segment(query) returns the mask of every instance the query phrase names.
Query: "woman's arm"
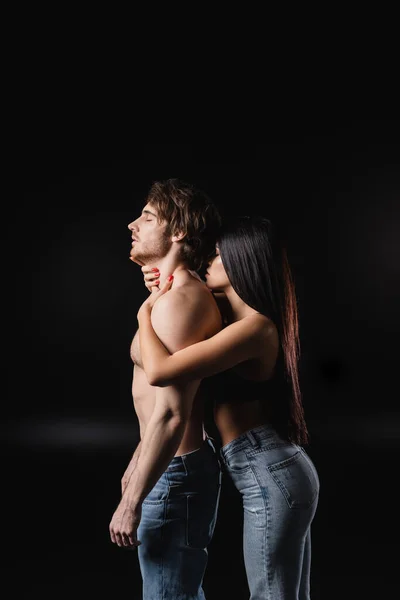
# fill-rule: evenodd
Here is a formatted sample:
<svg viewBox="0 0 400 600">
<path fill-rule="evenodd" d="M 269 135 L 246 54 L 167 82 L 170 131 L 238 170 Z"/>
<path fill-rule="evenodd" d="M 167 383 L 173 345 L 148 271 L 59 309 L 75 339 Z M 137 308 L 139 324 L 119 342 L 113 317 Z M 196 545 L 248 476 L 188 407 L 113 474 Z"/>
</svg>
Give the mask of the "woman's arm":
<svg viewBox="0 0 400 600">
<path fill-rule="evenodd" d="M 142 361 L 147 378 L 151 385 L 161 387 L 170 385 L 177 380 L 188 381 L 203 378 L 220 372 L 230 368 L 246 360 L 260 356 L 260 344 L 264 346 L 269 327 L 268 322 L 263 315 L 252 315 L 230 325 L 209 339 L 194 344 L 176 352 L 171 355 L 158 338 L 153 328 L 152 321 L 156 327 L 162 323 L 165 329 L 166 324 L 173 332 L 174 322 L 178 323 L 180 318 L 181 300 L 180 295 L 170 291 L 158 300 L 152 309 L 148 304 L 144 303 L 138 314 L 140 346 Z"/>
</svg>

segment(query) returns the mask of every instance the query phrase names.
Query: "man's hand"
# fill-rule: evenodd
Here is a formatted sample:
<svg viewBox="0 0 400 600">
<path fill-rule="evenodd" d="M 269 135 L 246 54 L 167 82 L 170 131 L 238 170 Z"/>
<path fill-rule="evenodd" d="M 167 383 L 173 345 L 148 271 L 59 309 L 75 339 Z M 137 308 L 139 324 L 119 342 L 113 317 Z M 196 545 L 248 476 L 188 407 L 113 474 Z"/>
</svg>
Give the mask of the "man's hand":
<svg viewBox="0 0 400 600">
<path fill-rule="evenodd" d="M 130 506 L 122 499 L 118 507 L 114 513 L 109 526 L 110 535 L 112 542 L 117 544 L 120 547 L 138 547 L 141 543 L 137 538 L 137 530 L 140 523 L 142 511 L 141 505 Z"/>
<path fill-rule="evenodd" d="M 138 312 L 138 317 L 140 312 L 147 311 L 150 313 L 154 305 L 159 298 L 163 295 L 171 288 L 173 281 L 173 275 L 170 275 L 166 280 L 160 290 L 157 290 L 154 286 L 152 293 L 148 297 L 143 303 L 140 308 Z"/>
</svg>

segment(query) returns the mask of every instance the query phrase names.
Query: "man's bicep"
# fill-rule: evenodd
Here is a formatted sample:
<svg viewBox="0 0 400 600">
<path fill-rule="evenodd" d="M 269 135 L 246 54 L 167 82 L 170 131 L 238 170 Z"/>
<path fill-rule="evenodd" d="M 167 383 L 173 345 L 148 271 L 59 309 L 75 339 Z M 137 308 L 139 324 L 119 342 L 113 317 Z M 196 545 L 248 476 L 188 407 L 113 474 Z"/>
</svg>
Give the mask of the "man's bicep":
<svg viewBox="0 0 400 600">
<path fill-rule="evenodd" d="M 182 301 L 179 297 L 169 297 L 162 297 L 163 302 L 158 301 L 153 308 L 151 315 L 151 321 L 155 332 L 168 351 L 172 354 L 179 350 L 204 339 L 201 326 L 199 323 L 199 316 L 196 310 L 193 310 L 193 305 Z"/>
</svg>

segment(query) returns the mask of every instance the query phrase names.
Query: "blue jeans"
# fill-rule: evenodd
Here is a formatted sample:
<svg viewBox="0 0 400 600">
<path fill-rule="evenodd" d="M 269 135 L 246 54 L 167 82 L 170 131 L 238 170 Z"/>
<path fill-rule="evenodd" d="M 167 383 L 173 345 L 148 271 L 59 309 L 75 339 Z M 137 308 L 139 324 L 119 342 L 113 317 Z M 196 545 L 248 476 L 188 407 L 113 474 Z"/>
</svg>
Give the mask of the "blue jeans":
<svg viewBox="0 0 400 600">
<path fill-rule="evenodd" d="M 143 583 L 143 600 L 205 600 L 202 584 L 208 557 L 207 547 L 212 539 L 217 515 L 222 475 L 217 453 L 211 440 L 207 438 L 199 449 L 184 455 L 173 458 L 167 469 L 143 502 L 141 522 L 138 529 L 138 538 L 141 542 L 138 551 L 139 562 Z"/>
<path fill-rule="evenodd" d="M 250 600 L 310 600 L 311 525 L 317 506 L 319 494 L 319 480 L 316 469 L 308 455 L 301 447 L 281 439 L 274 429 L 267 424 L 248 431 L 221 448 L 222 465 L 241 494 L 243 501 L 244 517 L 243 546 L 245 566 L 250 593 Z"/>
</svg>

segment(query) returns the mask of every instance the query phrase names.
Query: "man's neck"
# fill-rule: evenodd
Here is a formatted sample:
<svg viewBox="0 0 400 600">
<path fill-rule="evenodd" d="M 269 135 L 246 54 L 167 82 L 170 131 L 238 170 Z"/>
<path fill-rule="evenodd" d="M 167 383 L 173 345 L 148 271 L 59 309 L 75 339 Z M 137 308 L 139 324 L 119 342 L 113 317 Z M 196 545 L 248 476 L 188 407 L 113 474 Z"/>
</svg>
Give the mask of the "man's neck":
<svg viewBox="0 0 400 600">
<path fill-rule="evenodd" d="M 173 274 L 175 277 L 180 275 L 189 271 L 188 267 L 185 264 L 173 257 L 168 257 L 168 256 L 156 261 L 151 261 L 145 265 L 150 268 L 158 268 L 160 275 L 159 279 L 160 281 L 160 286 L 162 286 L 168 277 L 169 275 Z"/>
</svg>

